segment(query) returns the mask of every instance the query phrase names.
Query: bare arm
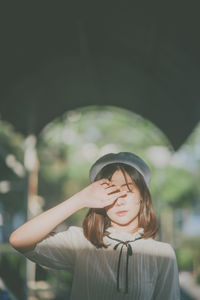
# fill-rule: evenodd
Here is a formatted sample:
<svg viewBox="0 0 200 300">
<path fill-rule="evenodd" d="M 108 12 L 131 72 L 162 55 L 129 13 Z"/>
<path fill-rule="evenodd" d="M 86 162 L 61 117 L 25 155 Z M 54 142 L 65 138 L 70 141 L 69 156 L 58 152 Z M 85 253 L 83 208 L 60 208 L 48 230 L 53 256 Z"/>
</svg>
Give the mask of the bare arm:
<svg viewBox="0 0 200 300">
<path fill-rule="evenodd" d="M 125 194 L 125 192 L 120 192 L 116 193 L 118 187 L 114 186 L 106 179 L 102 179 L 98 181 L 91 184 L 79 192 L 63 202 L 52 208 L 35 217 L 24 224 L 14 231 L 11 235 L 9 241 L 12 246 L 16 249 L 21 252 L 25 252 L 30 251 L 34 249 L 37 243 L 44 239 L 54 228 L 65 220 L 74 213 L 82 208 L 87 207 L 101 208 L 111 204 L 119 197 Z"/>
<path fill-rule="evenodd" d="M 25 252 L 30 251 L 34 249 L 37 243 L 44 239 L 54 228 L 70 216 L 81 208 L 81 204 L 76 194 L 67 200 L 35 217 L 24 224 L 12 233 L 9 239 L 10 244 L 20 252 Z"/>
</svg>

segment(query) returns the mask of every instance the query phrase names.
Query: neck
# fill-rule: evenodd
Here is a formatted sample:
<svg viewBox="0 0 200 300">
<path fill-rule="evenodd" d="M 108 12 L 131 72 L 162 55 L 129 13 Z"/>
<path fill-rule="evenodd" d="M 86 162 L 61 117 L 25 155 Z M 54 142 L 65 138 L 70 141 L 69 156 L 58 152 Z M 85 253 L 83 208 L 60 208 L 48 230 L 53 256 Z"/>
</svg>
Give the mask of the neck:
<svg viewBox="0 0 200 300">
<path fill-rule="evenodd" d="M 136 221 L 137 222 L 132 222 L 129 224 L 123 225 L 112 222 L 111 223 L 111 228 L 112 228 L 117 232 L 115 233 L 119 233 L 124 232 L 133 234 L 133 233 L 137 232 L 138 228 L 138 222 Z"/>
</svg>

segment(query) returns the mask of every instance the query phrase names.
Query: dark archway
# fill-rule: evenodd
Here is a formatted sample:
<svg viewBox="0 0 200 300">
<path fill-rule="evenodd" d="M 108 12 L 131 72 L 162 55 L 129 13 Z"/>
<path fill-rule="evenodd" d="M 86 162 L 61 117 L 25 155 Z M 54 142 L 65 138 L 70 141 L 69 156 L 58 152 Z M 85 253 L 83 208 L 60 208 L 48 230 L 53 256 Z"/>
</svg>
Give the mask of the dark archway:
<svg viewBox="0 0 200 300">
<path fill-rule="evenodd" d="M 189 7 L 187 1 L 179 1 L 164 2 L 154 1 L 114 3 L 109 2 L 93 3 L 78 1 L 72 5 L 50 2 L 43 2 L 39 4 L 31 3 L 21 5 L 17 3 L 9 4 L 1 4 L 3 15 L 2 19 L 4 30 L 1 46 L 2 57 L 1 70 L 2 75 L 1 102 L 0 112 L 2 119 L 11 122 L 17 129 L 26 134 L 33 132 L 37 135 L 46 123 L 53 119 L 64 111 L 87 105 L 112 105 L 124 107 L 139 114 L 155 123 L 168 137 L 176 150 L 182 144 L 199 120 L 200 107 L 199 100 L 200 92 L 199 87 L 200 69 L 199 52 L 200 48 L 199 37 L 199 30 L 200 22 L 198 14 L 198 1 L 190 1 Z"/>
</svg>

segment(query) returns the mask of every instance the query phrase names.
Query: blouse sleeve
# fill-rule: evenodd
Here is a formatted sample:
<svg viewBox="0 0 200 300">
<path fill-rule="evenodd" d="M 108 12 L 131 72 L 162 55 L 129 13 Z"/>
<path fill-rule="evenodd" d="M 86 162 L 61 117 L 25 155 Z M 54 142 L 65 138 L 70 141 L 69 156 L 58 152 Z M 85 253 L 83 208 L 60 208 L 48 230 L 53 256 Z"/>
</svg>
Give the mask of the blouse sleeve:
<svg viewBox="0 0 200 300">
<path fill-rule="evenodd" d="M 171 245 L 166 243 L 165 246 L 164 251 L 158 255 L 158 276 L 154 292 L 152 299 L 157 300 L 180 300 L 180 291 L 179 280 L 178 269 L 175 252 Z"/>
<path fill-rule="evenodd" d="M 82 228 L 74 226 L 70 226 L 67 230 L 62 232 L 56 233 L 47 237 L 43 240 L 37 244 L 34 250 L 22 254 L 32 261 L 46 267 L 57 269 L 67 269 L 73 271 L 77 254 L 77 250 L 79 250 L 86 245 L 88 241 L 83 235 Z"/>
</svg>

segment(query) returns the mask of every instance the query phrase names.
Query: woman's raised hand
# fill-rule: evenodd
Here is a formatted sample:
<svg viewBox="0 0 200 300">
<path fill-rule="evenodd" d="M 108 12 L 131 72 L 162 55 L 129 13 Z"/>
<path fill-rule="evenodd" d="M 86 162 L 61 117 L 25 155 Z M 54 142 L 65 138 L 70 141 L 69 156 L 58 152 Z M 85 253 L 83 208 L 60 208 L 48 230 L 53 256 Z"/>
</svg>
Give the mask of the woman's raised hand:
<svg viewBox="0 0 200 300">
<path fill-rule="evenodd" d="M 99 180 L 94 182 L 79 192 L 79 196 L 81 200 L 83 207 L 94 208 L 103 208 L 112 204 L 116 200 L 120 197 L 126 195 L 126 191 L 120 191 L 119 187 L 115 185 L 110 181 L 107 179 L 101 179 Z"/>
</svg>

